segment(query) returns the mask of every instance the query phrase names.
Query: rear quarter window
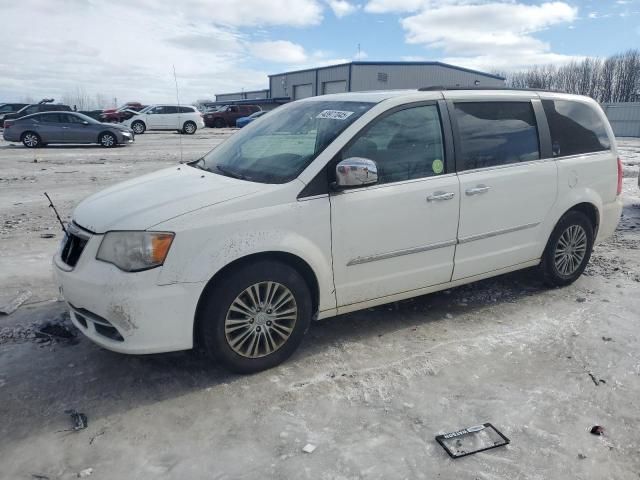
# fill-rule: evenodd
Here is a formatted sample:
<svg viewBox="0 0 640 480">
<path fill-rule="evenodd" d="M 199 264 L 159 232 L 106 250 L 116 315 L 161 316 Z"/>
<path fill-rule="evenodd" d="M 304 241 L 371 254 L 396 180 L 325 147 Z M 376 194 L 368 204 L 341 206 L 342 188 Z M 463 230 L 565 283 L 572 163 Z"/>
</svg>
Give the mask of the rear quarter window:
<svg viewBox="0 0 640 480">
<path fill-rule="evenodd" d="M 605 126 L 599 114 L 592 106 L 579 102 L 567 100 L 542 100 L 543 107 L 548 121 L 551 136 L 553 157 L 558 157 L 575 155 L 610 150 L 611 144 Z"/>
</svg>

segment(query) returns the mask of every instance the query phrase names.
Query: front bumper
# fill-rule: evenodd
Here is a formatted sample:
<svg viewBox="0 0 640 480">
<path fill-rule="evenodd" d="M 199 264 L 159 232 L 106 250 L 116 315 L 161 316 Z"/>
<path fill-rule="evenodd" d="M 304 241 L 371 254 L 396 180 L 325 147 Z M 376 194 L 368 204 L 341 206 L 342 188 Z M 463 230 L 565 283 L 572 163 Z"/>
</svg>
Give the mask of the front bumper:
<svg viewBox="0 0 640 480">
<path fill-rule="evenodd" d="M 92 235 L 88 241 L 75 267 L 71 268 L 63 262 L 59 252 L 54 256 L 53 263 L 56 280 L 69 307 L 73 323 L 91 340 L 104 348 L 121 353 L 140 354 L 157 353 L 189 349 L 193 347 L 193 327 L 197 303 L 205 285 L 200 283 L 181 283 L 166 285 L 158 285 L 160 268 L 134 273 L 127 273 L 110 264 L 95 259 L 103 235 Z"/>
<path fill-rule="evenodd" d="M 121 144 L 135 143 L 135 136 L 133 132 L 118 132 L 118 142 Z"/>
</svg>

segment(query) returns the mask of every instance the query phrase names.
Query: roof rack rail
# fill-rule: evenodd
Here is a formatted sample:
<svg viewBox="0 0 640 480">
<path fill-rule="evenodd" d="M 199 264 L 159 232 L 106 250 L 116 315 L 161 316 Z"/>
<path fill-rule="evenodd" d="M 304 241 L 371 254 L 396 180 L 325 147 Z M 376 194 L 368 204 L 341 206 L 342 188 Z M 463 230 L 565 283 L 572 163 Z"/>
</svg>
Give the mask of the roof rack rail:
<svg viewBox="0 0 640 480">
<path fill-rule="evenodd" d="M 430 86 L 428 87 L 424 87 L 418 88 L 418 91 L 437 91 L 448 90 L 452 91 L 461 90 L 494 90 L 517 91 L 530 91 L 539 92 L 562 93 L 568 93 L 557 90 L 555 90 L 536 88 L 516 88 L 512 87 L 490 86 L 444 86 Z"/>
</svg>

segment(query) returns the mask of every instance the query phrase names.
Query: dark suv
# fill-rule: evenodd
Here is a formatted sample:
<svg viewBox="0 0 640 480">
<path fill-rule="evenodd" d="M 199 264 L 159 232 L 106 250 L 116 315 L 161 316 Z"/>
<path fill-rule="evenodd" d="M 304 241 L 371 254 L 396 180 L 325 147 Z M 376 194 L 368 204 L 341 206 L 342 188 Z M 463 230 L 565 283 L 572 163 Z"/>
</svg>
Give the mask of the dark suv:
<svg viewBox="0 0 640 480">
<path fill-rule="evenodd" d="M 2 122 L 4 119 L 5 115 L 14 113 L 18 111 L 29 104 L 22 103 L 0 103 L 0 127 L 2 126 Z"/>
<path fill-rule="evenodd" d="M 71 107 L 67 105 L 58 104 L 42 103 L 32 104 L 26 106 L 14 113 L 6 114 L 3 120 L 12 120 L 24 117 L 24 116 L 42 112 L 61 111 L 72 111 Z"/>
<path fill-rule="evenodd" d="M 229 105 L 212 112 L 207 112 L 204 116 L 204 122 L 207 127 L 224 128 L 222 127 L 234 126 L 237 119 L 242 117 L 246 117 L 256 112 L 261 110 L 261 108 L 255 105 Z"/>
</svg>

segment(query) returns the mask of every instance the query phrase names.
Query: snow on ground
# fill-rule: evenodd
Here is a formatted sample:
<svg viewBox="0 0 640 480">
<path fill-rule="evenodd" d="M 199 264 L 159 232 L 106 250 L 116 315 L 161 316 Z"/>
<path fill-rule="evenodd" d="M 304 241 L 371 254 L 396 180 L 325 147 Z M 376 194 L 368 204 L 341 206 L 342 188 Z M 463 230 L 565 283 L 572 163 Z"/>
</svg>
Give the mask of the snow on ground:
<svg viewBox="0 0 640 480">
<path fill-rule="evenodd" d="M 28 287 L 35 295 L 13 315 L 0 319 L 0 477 L 70 479 L 86 468 L 94 469 L 91 478 L 324 479 L 393 478 L 430 479 L 577 478 L 637 479 L 640 468 L 639 400 L 640 396 L 640 204 L 637 181 L 640 158 L 640 139 L 619 139 L 625 169 L 623 217 L 615 237 L 597 247 L 585 275 L 569 288 L 549 290 L 542 286 L 532 271 L 520 272 L 415 299 L 314 323 L 300 350 L 284 365 L 253 376 L 235 376 L 191 353 L 130 357 L 105 351 L 81 337 L 77 343 L 33 338 L 31 326 L 66 315 L 50 275 L 50 259 L 60 239 L 57 223 L 41 193 L 47 190 L 65 218 L 83 197 L 109 184 L 179 162 L 179 137 L 174 134 L 144 134 L 130 147 L 108 150 L 97 147 L 54 147 L 32 151 L 0 141 L 0 301 Z M 489 421 L 512 440 L 509 446 L 454 461 L 434 442 L 434 435 Z M 206 128 L 192 137 L 182 136 L 184 160 L 196 159 L 230 133 Z M 88 429 L 71 433 L 66 408 L 87 413 Z M 606 428 L 603 438 L 588 434 L 594 424 Z M 301 451 L 308 442 L 318 447 L 310 454 Z M 41 238 L 42 233 L 55 233 L 54 239 Z"/>
</svg>

